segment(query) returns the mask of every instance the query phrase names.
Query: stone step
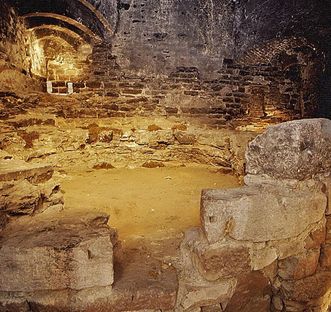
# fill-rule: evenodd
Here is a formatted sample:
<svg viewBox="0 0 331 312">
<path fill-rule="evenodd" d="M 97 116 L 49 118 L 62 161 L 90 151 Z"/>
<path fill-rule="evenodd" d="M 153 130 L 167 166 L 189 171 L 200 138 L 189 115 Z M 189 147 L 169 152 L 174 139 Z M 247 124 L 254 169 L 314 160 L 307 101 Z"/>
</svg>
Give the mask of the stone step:
<svg viewBox="0 0 331 312">
<path fill-rule="evenodd" d="M 10 181 L 13 180 L 28 179 L 29 182 L 36 183 L 46 182 L 53 176 L 54 170 L 51 166 L 43 164 L 31 164 L 20 160 L 8 159 L 2 159 L 0 162 L 0 182 Z"/>
</svg>

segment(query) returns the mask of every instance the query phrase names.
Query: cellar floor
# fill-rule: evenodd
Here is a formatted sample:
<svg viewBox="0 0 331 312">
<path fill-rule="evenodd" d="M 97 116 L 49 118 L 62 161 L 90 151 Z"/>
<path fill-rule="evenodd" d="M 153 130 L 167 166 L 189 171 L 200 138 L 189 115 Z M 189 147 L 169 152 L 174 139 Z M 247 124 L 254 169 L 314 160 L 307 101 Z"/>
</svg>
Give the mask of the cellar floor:
<svg viewBox="0 0 331 312">
<path fill-rule="evenodd" d="M 77 212 L 96 211 L 105 212 L 110 215 L 109 225 L 118 230 L 120 240 L 124 243 L 134 240 L 158 240 L 177 236 L 190 227 L 199 226 L 200 196 L 202 188 L 224 188 L 235 187 L 239 185 L 238 179 L 232 175 L 220 173 L 210 168 L 191 168 L 183 167 L 169 168 L 165 167 L 149 169 L 144 168 L 134 169 L 120 169 L 80 171 L 67 172 L 66 177 L 62 183 L 62 187 L 65 193 L 65 209 Z"/>
</svg>

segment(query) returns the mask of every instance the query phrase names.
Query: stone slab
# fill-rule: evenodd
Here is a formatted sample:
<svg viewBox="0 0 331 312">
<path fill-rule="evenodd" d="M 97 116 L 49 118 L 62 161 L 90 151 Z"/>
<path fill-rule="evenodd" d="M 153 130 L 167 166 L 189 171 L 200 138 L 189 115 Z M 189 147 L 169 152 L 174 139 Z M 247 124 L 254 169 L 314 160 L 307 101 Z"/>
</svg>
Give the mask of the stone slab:
<svg viewBox="0 0 331 312">
<path fill-rule="evenodd" d="M 43 164 L 32 164 L 22 161 L 18 160 L 8 159 L 9 160 L 3 159 L 5 160 L 0 160 L 0 181 L 7 181 L 23 179 L 27 179 L 33 183 L 37 183 L 44 182 L 48 180 L 52 177 L 54 170 L 51 166 Z"/>
<path fill-rule="evenodd" d="M 232 238 L 241 241 L 245 241 L 260 242 L 274 240 L 281 240 L 296 237 L 305 230 L 308 226 L 321 220 L 324 216 L 327 203 L 325 194 L 320 189 L 318 182 L 315 186 L 303 184 L 297 187 L 267 186 L 247 186 L 240 188 L 225 190 L 205 190 L 202 192 L 201 205 L 201 222 L 203 230 L 209 242 L 214 243 L 221 240 L 228 235 Z"/>
<path fill-rule="evenodd" d="M 111 286 L 114 280 L 113 271 L 113 255 L 112 232 L 105 223 L 108 219 L 101 215 L 90 215 L 89 221 L 78 216 L 64 218 L 59 214 L 44 214 L 32 217 L 23 217 L 7 226 L 1 233 L 0 242 L 0 291 L 13 292 L 27 292 L 69 289 L 79 290 L 97 286 Z"/>
</svg>

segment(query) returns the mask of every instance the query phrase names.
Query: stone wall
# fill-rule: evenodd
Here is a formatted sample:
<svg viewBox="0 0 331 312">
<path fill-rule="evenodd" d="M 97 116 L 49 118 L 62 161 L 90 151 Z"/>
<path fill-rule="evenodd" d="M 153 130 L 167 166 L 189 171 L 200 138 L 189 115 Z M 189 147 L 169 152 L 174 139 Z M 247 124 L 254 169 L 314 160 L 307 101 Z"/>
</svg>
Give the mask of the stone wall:
<svg viewBox="0 0 331 312">
<path fill-rule="evenodd" d="M 201 200 L 201 228 L 188 230 L 181 245 L 179 257 L 172 263 L 161 261 L 150 254 L 124 251 L 116 239 L 116 233 L 107 227 L 108 216 L 102 214 L 81 216 L 57 213 L 52 205 L 42 213 L 35 216 L 16 216 L 0 233 L 0 255 L 2 267 L 0 281 L 0 311 L 114 311 L 188 312 L 287 311 L 328 311 L 331 302 L 330 227 L 330 187 L 331 121 L 326 119 L 314 119 L 284 123 L 270 128 L 250 143 L 246 153 L 247 173 L 244 187 L 226 190 L 203 190 Z M 15 168 L 3 169 L 3 163 L 13 162 L 7 157 L 1 163 L 0 179 L 7 181 L 27 179 L 32 183 L 48 180 L 50 167 L 38 167 L 21 162 Z"/>
<path fill-rule="evenodd" d="M 182 246 L 182 277 L 179 290 L 182 305 L 189 311 L 205 306 L 216 307 L 215 311 L 327 311 L 331 303 L 330 297 L 331 279 L 328 238 L 329 228 L 330 165 L 329 158 L 331 150 L 330 120 L 324 119 L 291 122 L 271 127 L 263 134 L 255 138 L 249 145 L 246 155 L 247 173 L 244 187 L 230 190 L 203 190 L 201 201 L 201 228 L 188 231 Z"/>
<path fill-rule="evenodd" d="M 119 72 L 109 62 L 115 62 L 110 53 L 100 52 L 99 59 L 107 59 L 108 64 L 95 64 L 94 69 L 94 75 L 95 79 L 85 82 L 74 83 L 74 92 L 84 94 L 89 92 L 103 96 L 103 107 L 96 103 L 88 109 L 82 101 L 81 106 L 82 116 L 94 116 L 96 106 L 100 115 L 104 117 L 125 114 L 137 114 L 137 110 L 150 114 L 161 110 L 162 114 L 200 117 L 204 116 L 218 119 L 219 124 L 240 118 L 273 118 L 283 114 L 285 118 L 295 118 L 311 114 L 316 106 L 316 101 L 303 100 L 300 82 L 287 76 L 279 67 L 268 64 L 248 65 L 235 64 L 232 59 L 226 59 L 215 80 L 201 80 L 200 70 L 195 67 L 177 67 L 168 78 L 160 79 L 133 77 L 119 77 Z M 54 92 L 66 92 L 66 82 L 54 82 Z M 122 110 L 120 105 L 111 108 L 108 104 L 118 99 L 126 103 L 129 109 Z M 70 117 L 72 113 L 64 111 L 64 114 Z"/>
<path fill-rule="evenodd" d="M 47 95 L 38 95 L 22 98 L 14 94 L 8 94 L 3 96 L 2 118 L 0 136 L 1 143 L 0 152 L 11 155 L 29 162 L 38 162 L 42 159 L 49 163 L 64 168 L 71 167 L 102 168 L 102 166 L 121 168 L 170 166 L 193 165 L 198 164 L 242 175 L 244 169 L 243 162 L 245 148 L 247 144 L 257 133 L 224 128 L 218 129 L 220 125 L 204 119 L 203 114 L 201 118 L 196 118 L 173 115 L 160 114 L 161 106 L 152 107 L 155 113 L 145 110 L 139 114 L 139 105 L 145 107 L 150 104 L 146 100 L 140 102 L 136 100 L 117 102 L 108 102 L 102 97 L 93 96 L 93 108 L 90 97 L 74 99 Z"/>
<path fill-rule="evenodd" d="M 29 33 L 26 30 L 24 23 L 19 18 L 15 10 L 4 2 L 0 4 L 0 57 L 0 90 L 17 90 L 21 91 L 36 90 L 41 90 L 41 81 L 31 79 L 33 67 L 39 72 L 44 63 L 44 59 L 32 44 L 33 39 Z"/>
</svg>

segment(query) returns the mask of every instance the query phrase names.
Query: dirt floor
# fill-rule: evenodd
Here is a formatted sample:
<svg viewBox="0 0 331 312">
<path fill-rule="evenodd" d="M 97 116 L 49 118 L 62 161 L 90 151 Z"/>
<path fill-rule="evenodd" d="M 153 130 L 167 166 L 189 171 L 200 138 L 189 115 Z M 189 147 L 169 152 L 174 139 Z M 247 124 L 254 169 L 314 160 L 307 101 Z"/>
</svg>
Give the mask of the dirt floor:
<svg viewBox="0 0 331 312">
<path fill-rule="evenodd" d="M 110 214 L 110 225 L 118 230 L 121 241 L 135 239 L 158 239 L 174 236 L 191 227 L 199 225 L 200 195 L 203 188 L 219 188 L 234 187 L 238 185 L 238 181 L 234 176 L 221 174 L 209 169 L 201 168 L 180 168 L 125 169 L 98 170 L 68 173 L 67 178 L 61 183 L 65 193 L 66 209 L 73 209 L 81 211 L 102 211 Z"/>
</svg>

